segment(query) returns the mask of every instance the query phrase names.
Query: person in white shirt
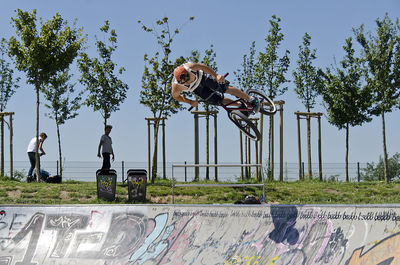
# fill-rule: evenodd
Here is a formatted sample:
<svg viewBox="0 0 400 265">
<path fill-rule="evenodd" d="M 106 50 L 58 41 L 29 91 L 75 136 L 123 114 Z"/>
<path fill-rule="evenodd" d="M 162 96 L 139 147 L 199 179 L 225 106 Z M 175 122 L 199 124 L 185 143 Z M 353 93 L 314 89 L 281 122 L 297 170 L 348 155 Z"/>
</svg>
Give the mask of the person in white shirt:
<svg viewBox="0 0 400 265">
<path fill-rule="evenodd" d="M 112 127 L 111 125 L 106 125 L 105 128 L 105 134 L 101 136 L 100 142 L 98 148 L 98 153 L 97 155 L 99 158 L 103 157 L 103 164 L 101 169 L 110 169 L 111 167 L 110 158 L 111 154 L 113 162 L 115 158 L 112 146 L 112 140 L 110 136 L 109 135 L 111 131 Z"/>
<path fill-rule="evenodd" d="M 47 137 L 46 133 L 42 132 L 39 137 L 39 144 L 37 144 L 37 139 L 36 137 L 32 138 L 28 145 L 27 152 L 31 166 L 28 172 L 28 180 L 29 182 L 33 180 L 32 175 L 34 168 L 35 170 L 36 162 L 36 154 L 37 148 L 40 150 L 39 157 L 42 156 L 46 154 L 44 150 L 43 149 L 43 144 Z M 40 159 L 39 161 L 39 170 L 40 168 Z"/>
</svg>

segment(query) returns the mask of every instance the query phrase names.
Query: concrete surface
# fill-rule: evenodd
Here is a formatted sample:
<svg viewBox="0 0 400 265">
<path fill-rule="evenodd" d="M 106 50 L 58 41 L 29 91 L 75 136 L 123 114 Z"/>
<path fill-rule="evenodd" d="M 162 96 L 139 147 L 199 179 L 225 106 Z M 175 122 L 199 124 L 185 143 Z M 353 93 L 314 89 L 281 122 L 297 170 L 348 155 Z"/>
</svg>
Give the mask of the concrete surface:
<svg viewBox="0 0 400 265">
<path fill-rule="evenodd" d="M 250 265 L 289 264 L 360 264 L 383 265 L 400 264 L 400 205 L 305 205 L 301 206 L 289 205 L 165 205 L 108 205 L 14 206 L 0 205 L 0 265 L 17 264 L 31 265 L 36 264 L 69 265 L 84 264 L 207 264 L 246 264 Z"/>
</svg>

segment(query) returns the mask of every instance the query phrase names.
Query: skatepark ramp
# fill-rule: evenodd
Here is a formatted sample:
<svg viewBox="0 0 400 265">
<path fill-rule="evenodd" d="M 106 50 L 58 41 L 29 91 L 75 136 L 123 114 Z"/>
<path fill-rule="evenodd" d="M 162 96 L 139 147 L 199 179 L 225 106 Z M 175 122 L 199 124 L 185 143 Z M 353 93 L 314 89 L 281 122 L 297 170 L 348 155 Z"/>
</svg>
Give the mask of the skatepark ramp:
<svg viewBox="0 0 400 265">
<path fill-rule="evenodd" d="M 91 264 L 207 264 L 247 264 L 251 265 L 288 264 L 358 264 L 385 265 L 400 264 L 400 205 L 265 205 L 68 205 L 46 206 L 14 206 L 0 205 L 0 265 L 52 264 L 56 265 Z"/>
</svg>

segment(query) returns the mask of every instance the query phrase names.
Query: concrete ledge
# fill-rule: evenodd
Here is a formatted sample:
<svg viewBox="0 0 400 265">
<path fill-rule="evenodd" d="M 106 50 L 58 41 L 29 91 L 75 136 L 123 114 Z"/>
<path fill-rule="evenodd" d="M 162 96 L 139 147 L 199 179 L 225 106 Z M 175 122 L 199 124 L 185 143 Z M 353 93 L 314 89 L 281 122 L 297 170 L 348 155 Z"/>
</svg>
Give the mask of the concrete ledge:
<svg viewBox="0 0 400 265">
<path fill-rule="evenodd" d="M 11 205 L 0 205 L 0 264 L 164 264 L 353 264 L 400 264 L 400 205 L 263 205 L 38 205 L 27 206 Z"/>
</svg>

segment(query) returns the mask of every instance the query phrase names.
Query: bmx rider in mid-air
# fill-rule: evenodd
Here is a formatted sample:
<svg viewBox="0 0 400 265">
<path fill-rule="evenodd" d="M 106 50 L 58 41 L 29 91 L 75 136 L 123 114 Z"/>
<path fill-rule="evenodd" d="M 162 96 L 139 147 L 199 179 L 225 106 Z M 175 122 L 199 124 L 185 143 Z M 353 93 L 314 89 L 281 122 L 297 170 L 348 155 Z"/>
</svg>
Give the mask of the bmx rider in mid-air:
<svg viewBox="0 0 400 265">
<path fill-rule="evenodd" d="M 212 69 L 204 64 L 188 62 L 174 69 L 174 76 L 172 80 L 172 94 L 173 98 L 181 102 L 187 103 L 194 107 L 198 105 L 199 101 L 186 98 L 185 96 L 180 93 L 185 92 L 191 92 L 198 96 L 206 103 L 219 106 L 223 104 L 229 104 L 234 100 L 227 98 L 222 94 L 226 93 L 245 100 L 249 102 L 254 107 L 253 111 L 257 113 L 260 107 L 260 103 L 258 99 L 250 96 L 238 88 L 231 86 L 226 82 L 224 82 L 224 76 L 218 74 Z"/>
</svg>

